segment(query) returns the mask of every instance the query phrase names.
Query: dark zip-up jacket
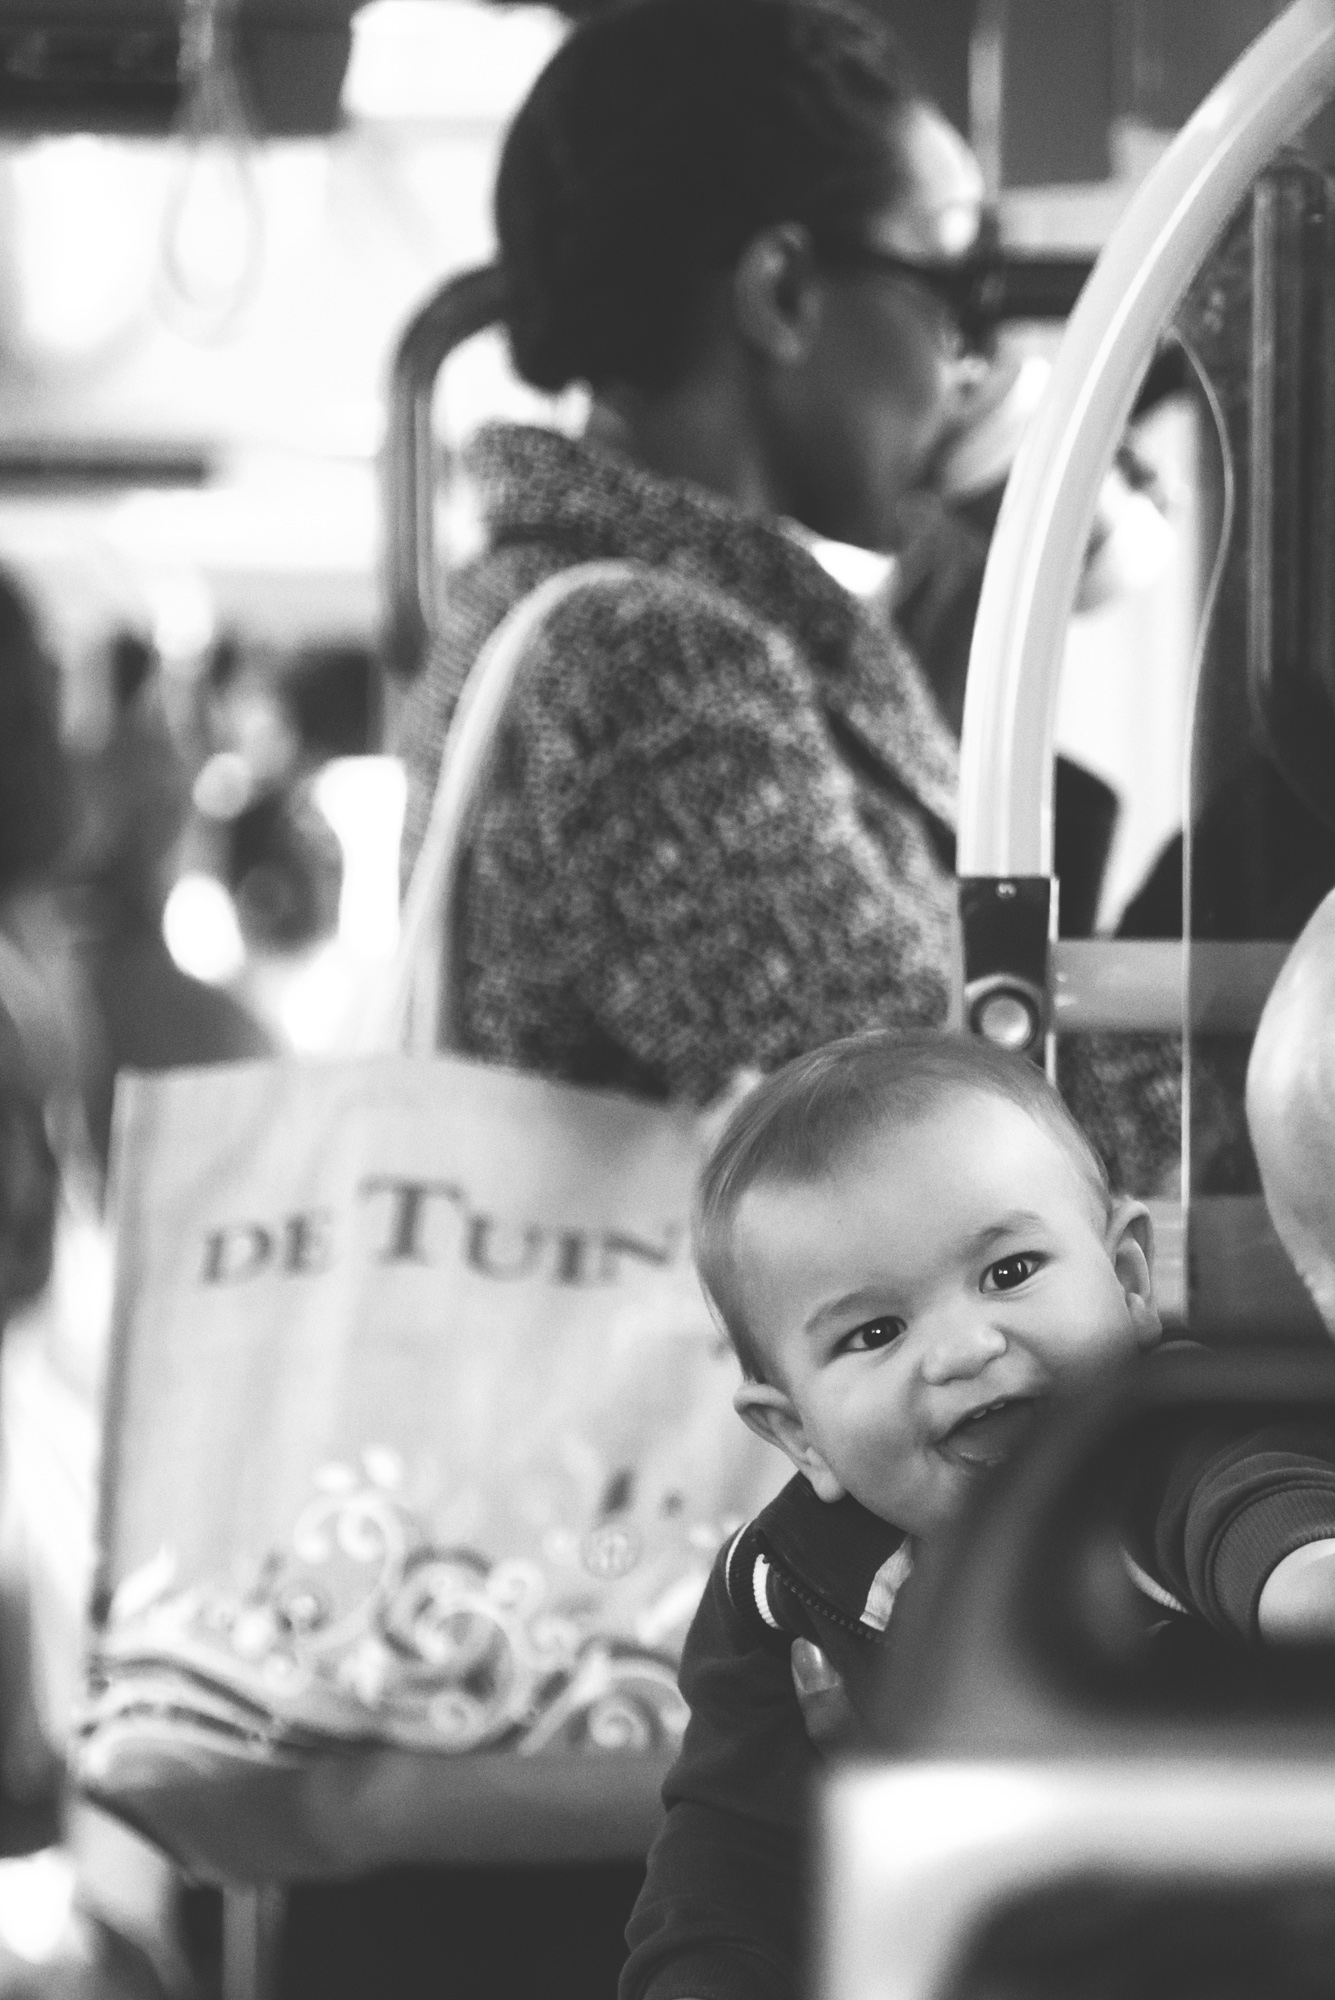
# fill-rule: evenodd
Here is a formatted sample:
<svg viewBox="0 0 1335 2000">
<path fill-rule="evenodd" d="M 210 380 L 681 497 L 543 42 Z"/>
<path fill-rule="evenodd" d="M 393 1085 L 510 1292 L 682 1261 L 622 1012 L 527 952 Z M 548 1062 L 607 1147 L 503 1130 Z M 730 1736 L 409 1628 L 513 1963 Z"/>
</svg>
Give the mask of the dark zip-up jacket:
<svg viewBox="0 0 1335 2000">
<path fill-rule="evenodd" d="M 893 1596 L 910 1569 L 907 1539 L 849 1498 L 829 1506 L 798 1476 L 720 1553 L 686 1643 L 679 1681 L 691 1711 L 683 1749 L 664 1786 L 666 1815 L 627 1934 L 630 1949 L 619 2000 L 793 2000 L 800 1988 L 805 1881 L 803 1841 L 806 1798 L 825 1743 L 856 1744 L 871 1685 L 885 1659 Z M 1335 1534 L 1335 1438 L 1316 1425 L 1257 1428 L 1235 1421 L 1186 1422 L 1155 1465 L 1142 1468 L 1130 1498 L 1125 1556 L 1142 1591 L 1162 1615 L 1201 1618 L 1234 1639 L 1254 1639 L 1261 1586 L 1278 1561 L 1304 1543 Z"/>
</svg>

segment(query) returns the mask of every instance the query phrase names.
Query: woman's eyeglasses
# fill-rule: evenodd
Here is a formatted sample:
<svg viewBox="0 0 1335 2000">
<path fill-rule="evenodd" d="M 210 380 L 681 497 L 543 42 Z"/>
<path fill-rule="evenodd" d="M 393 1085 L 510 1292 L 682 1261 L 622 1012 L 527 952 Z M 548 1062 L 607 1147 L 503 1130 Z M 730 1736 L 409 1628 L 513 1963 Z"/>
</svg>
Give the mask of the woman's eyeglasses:
<svg viewBox="0 0 1335 2000">
<path fill-rule="evenodd" d="M 1075 257 L 1018 257 L 988 246 L 956 261 L 915 260 L 867 243 L 821 244 L 821 259 L 839 269 L 872 271 L 913 282 L 936 298 L 957 330 L 966 352 L 987 352 L 998 326 L 1005 321 L 1063 319 L 1069 315 L 1092 268 L 1092 259 Z"/>
</svg>

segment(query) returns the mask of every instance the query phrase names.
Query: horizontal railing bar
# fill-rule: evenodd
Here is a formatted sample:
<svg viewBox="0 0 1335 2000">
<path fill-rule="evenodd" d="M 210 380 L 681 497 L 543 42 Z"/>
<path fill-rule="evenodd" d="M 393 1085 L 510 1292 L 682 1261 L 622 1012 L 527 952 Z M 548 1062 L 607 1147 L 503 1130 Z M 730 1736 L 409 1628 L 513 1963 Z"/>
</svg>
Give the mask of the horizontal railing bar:
<svg viewBox="0 0 1335 2000">
<path fill-rule="evenodd" d="M 1262 940 L 1226 941 L 1134 940 L 1064 940 L 1052 947 L 1052 995 L 1054 1026 L 1059 1034 L 1076 1031 L 1181 1032 L 1188 980 L 1192 1026 L 1197 1032 L 1248 1033 L 1253 1029 L 1291 945 L 1284 941 Z"/>
</svg>

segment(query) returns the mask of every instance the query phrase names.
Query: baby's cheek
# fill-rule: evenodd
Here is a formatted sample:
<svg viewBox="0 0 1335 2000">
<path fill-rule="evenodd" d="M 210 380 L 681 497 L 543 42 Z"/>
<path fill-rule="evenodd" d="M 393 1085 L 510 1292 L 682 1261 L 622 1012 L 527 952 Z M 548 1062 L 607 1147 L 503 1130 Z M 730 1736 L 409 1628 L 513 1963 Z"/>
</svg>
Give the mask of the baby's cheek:
<svg viewBox="0 0 1335 2000">
<path fill-rule="evenodd" d="M 855 1454 L 855 1471 L 867 1487 L 875 1488 L 882 1496 L 893 1495 L 898 1505 L 909 1504 L 939 1487 L 950 1468 L 915 1437 L 902 1431 L 891 1433 L 882 1430 L 861 1439 Z M 884 1512 L 879 1505 L 874 1511 Z"/>
<path fill-rule="evenodd" d="M 904 1424 L 882 1410 L 874 1413 L 859 1413 L 853 1416 L 848 1426 L 849 1448 L 863 1464 L 874 1466 L 899 1461 L 914 1447 Z"/>
</svg>

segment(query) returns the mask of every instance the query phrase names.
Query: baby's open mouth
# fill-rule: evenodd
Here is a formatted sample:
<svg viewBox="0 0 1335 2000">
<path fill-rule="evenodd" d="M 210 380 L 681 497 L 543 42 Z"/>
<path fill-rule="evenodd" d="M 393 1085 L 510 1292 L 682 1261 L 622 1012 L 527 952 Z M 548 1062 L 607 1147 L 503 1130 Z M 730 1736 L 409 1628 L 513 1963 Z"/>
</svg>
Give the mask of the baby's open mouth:
<svg viewBox="0 0 1335 2000">
<path fill-rule="evenodd" d="M 971 1413 L 954 1426 L 940 1441 L 937 1448 L 952 1461 L 972 1468 L 989 1467 L 1005 1459 L 1030 1423 L 1038 1405 L 1032 1397 L 1000 1400 Z"/>
</svg>

